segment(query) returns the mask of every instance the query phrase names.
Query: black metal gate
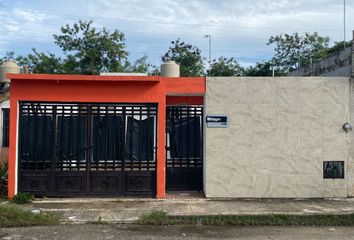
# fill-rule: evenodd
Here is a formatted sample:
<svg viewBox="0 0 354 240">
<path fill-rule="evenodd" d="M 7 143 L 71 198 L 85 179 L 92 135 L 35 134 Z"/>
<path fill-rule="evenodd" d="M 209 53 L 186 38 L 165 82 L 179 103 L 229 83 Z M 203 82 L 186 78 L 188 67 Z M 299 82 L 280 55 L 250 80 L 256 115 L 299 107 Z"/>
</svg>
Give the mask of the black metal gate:
<svg viewBox="0 0 354 240">
<path fill-rule="evenodd" d="M 203 107 L 199 106 L 168 106 L 166 113 L 166 189 L 172 191 L 192 190 L 203 191 Z"/>
<path fill-rule="evenodd" d="M 154 196 L 156 187 L 156 144 L 157 104 L 123 104 L 69 103 L 19 102 L 19 146 L 18 150 L 19 174 L 19 192 L 30 192 L 38 196 L 83 196 L 106 195 L 110 196 L 135 195 L 142 195 Z"/>
</svg>

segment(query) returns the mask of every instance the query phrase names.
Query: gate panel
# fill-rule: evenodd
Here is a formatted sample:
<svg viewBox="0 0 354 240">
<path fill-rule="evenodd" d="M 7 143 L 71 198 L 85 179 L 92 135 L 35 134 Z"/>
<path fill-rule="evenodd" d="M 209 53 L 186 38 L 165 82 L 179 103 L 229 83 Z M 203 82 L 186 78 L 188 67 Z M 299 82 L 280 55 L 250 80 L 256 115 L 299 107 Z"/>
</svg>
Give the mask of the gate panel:
<svg viewBox="0 0 354 240">
<path fill-rule="evenodd" d="M 188 190 L 196 190 L 201 191 L 203 188 L 203 108 L 200 106 L 168 106 L 166 114 L 166 189 L 171 191 Z"/>
<path fill-rule="evenodd" d="M 125 125 L 124 120 L 124 107 L 122 106 L 93 104 L 91 107 L 92 131 L 92 137 L 90 140 L 90 145 L 92 149 L 92 155 L 89 162 L 90 166 L 89 175 L 89 183 L 90 181 L 89 191 L 91 195 L 120 195 L 124 193 L 123 188 L 123 180 L 122 173 L 124 161 L 123 162 Z"/>
<path fill-rule="evenodd" d="M 45 106 L 41 107 L 37 105 L 20 105 L 19 134 L 20 141 L 19 144 L 18 164 L 19 172 L 19 187 L 20 191 L 27 191 L 39 195 L 48 194 L 50 186 L 49 173 L 52 169 L 52 163 L 53 153 L 51 147 L 53 144 L 52 131 L 53 133 L 53 108 Z"/>
<path fill-rule="evenodd" d="M 58 104 L 53 106 L 54 130 L 55 143 L 54 150 L 55 152 L 53 161 L 54 165 L 52 169 L 51 180 L 51 190 L 49 195 L 56 196 L 81 196 L 87 194 L 87 180 L 88 164 L 86 159 L 88 155 L 87 151 L 88 141 L 88 115 L 89 111 L 87 106 L 80 106 L 76 104 Z"/>
<path fill-rule="evenodd" d="M 156 193 L 156 173 L 157 147 L 156 149 L 157 136 L 156 132 L 157 126 L 157 107 L 152 105 L 148 106 L 134 106 L 125 108 L 126 125 L 125 160 L 124 164 L 125 180 L 124 178 L 125 186 L 126 195 L 150 195 Z"/>
<path fill-rule="evenodd" d="M 31 192 L 40 196 L 77 196 L 106 195 L 154 195 L 156 178 L 156 152 L 157 106 L 152 104 L 120 104 L 50 103 L 20 102 L 19 153 L 19 191 Z"/>
</svg>

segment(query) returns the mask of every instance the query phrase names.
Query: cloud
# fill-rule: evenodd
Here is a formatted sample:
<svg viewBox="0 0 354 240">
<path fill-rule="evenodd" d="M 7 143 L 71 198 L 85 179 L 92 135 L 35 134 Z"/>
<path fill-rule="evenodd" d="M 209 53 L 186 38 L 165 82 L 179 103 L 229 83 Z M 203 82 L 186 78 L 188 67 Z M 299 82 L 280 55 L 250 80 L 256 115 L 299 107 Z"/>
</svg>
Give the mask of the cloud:
<svg viewBox="0 0 354 240">
<path fill-rule="evenodd" d="M 180 36 L 185 40 L 200 47 L 206 55 L 208 47 L 207 41 L 202 37 L 206 33 L 211 34 L 213 39 L 213 56 L 233 56 L 246 63 L 260 61 L 270 57 L 272 53 L 272 47 L 265 45 L 269 36 L 281 33 L 304 32 L 312 32 L 317 31 L 336 41 L 342 40 L 343 32 L 343 8 L 342 1 L 326 0 L 255 0 L 251 1 L 241 0 L 192 0 L 188 1 L 172 0 L 85 0 L 63 0 L 49 4 L 44 0 L 29 0 L 25 2 L 18 0 L 8 0 L 8 3 L 0 7 L 0 31 L 6 32 L 6 36 L 0 36 L 0 42 L 12 41 L 27 42 L 47 42 L 52 41 L 52 34 L 58 31 L 59 27 L 67 23 L 72 23 L 79 19 L 88 20 L 93 19 L 96 27 L 116 28 L 122 30 L 127 35 L 127 44 L 133 58 L 145 52 L 156 65 L 160 61 L 160 57 L 166 50 L 170 41 Z M 347 13 L 348 36 L 350 36 L 350 28 L 354 28 L 354 3 L 347 1 Z M 18 47 L 25 46 L 18 43 Z"/>
<path fill-rule="evenodd" d="M 51 35 L 47 33 L 51 30 L 44 22 L 51 18 L 50 15 L 43 13 L 37 11 L 14 8 L 15 9 L 0 9 L 0 40 L 14 41 L 19 40 L 26 40 L 27 37 L 31 39 L 36 38 L 39 40 L 43 40 L 45 37 Z"/>
</svg>

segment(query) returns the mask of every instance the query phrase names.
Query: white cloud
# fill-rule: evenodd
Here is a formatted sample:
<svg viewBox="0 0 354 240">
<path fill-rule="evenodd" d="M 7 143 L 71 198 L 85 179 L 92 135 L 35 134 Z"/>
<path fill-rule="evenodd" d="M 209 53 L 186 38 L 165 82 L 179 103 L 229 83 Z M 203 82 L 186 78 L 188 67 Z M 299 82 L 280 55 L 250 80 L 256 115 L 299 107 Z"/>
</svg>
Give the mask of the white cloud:
<svg viewBox="0 0 354 240">
<path fill-rule="evenodd" d="M 49 35 L 50 28 L 44 22 L 51 18 L 49 15 L 36 11 L 15 8 L 7 10 L 0 9 L 0 28 L 1 30 L 0 39 L 9 41 L 24 40 L 24 41 L 29 38 L 33 40 L 35 37 L 39 40 L 43 40 Z"/>
<path fill-rule="evenodd" d="M 39 23 L 43 21 L 44 19 L 48 17 L 47 15 L 43 13 L 20 9 L 14 9 L 12 13 L 15 18 L 20 20 L 25 21 L 28 23 L 35 23 L 35 24 L 39 22 Z"/>
<path fill-rule="evenodd" d="M 110 29 L 117 28 L 126 33 L 128 40 L 127 44 L 132 53 L 137 52 L 146 52 L 156 64 L 160 56 L 167 48 L 168 41 L 180 36 L 193 44 L 198 45 L 206 54 L 207 42 L 203 37 L 206 32 L 213 35 L 213 53 L 215 57 L 219 55 L 234 56 L 244 62 L 259 61 L 270 56 L 272 48 L 265 45 L 269 36 L 283 32 L 291 33 L 295 31 L 303 32 L 307 31 L 311 32 L 316 31 L 328 36 L 337 41 L 341 40 L 343 35 L 342 29 L 343 23 L 342 1 L 332 0 L 255 0 L 251 1 L 241 0 L 192 0 L 188 1 L 172 0 L 78 0 L 74 1 L 66 0 L 49 4 L 44 0 L 37 0 L 35 5 L 33 0 L 28 0 L 26 7 L 22 7 L 23 1 L 16 4 L 16 0 L 8 0 L 7 9 L 0 8 L 0 31 L 7 32 L 6 36 L 0 36 L 0 41 L 16 40 L 26 42 L 29 38 L 33 41 L 52 41 L 52 34 L 58 31 L 59 27 L 66 23 L 71 23 L 79 19 L 94 20 L 95 26 L 100 27 L 105 26 Z M 347 13 L 348 36 L 351 36 L 349 28 L 354 28 L 354 3 L 347 0 Z"/>
</svg>

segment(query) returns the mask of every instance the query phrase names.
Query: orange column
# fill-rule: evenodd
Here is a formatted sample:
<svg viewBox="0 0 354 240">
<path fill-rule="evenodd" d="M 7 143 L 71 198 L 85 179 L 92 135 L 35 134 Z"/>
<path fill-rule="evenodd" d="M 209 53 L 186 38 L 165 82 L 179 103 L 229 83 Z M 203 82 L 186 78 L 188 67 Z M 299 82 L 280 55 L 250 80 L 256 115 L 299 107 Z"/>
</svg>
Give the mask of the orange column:
<svg viewBox="0 0 354 240">
<path fill-rule="evenodd" d="M 166 126 L 165 128 L 166 110 L 166 98 L 164 94 L 163 97 L 160 101 L 158 107 L 158 126 L 157 133 L 158 131 L 157 142 L 158 147 L 157 156 L 157 187 L 156 198 L 164 198 L 165 196 L 165 172 L 166 174 L 165 165 L 165 134 Z"/>
<path fill-rule="evenodd" d="M 16 179 L 17 175 L 16 168 L 17 162 L 16 155 L 16 151 L 17 122 L 17 100 L 11 98 L 10 103 L 10 139 L 9 152 L 8 173 L 8 198 L 11 199 L 15 195 L 16 183 Z"/>
</svg>

